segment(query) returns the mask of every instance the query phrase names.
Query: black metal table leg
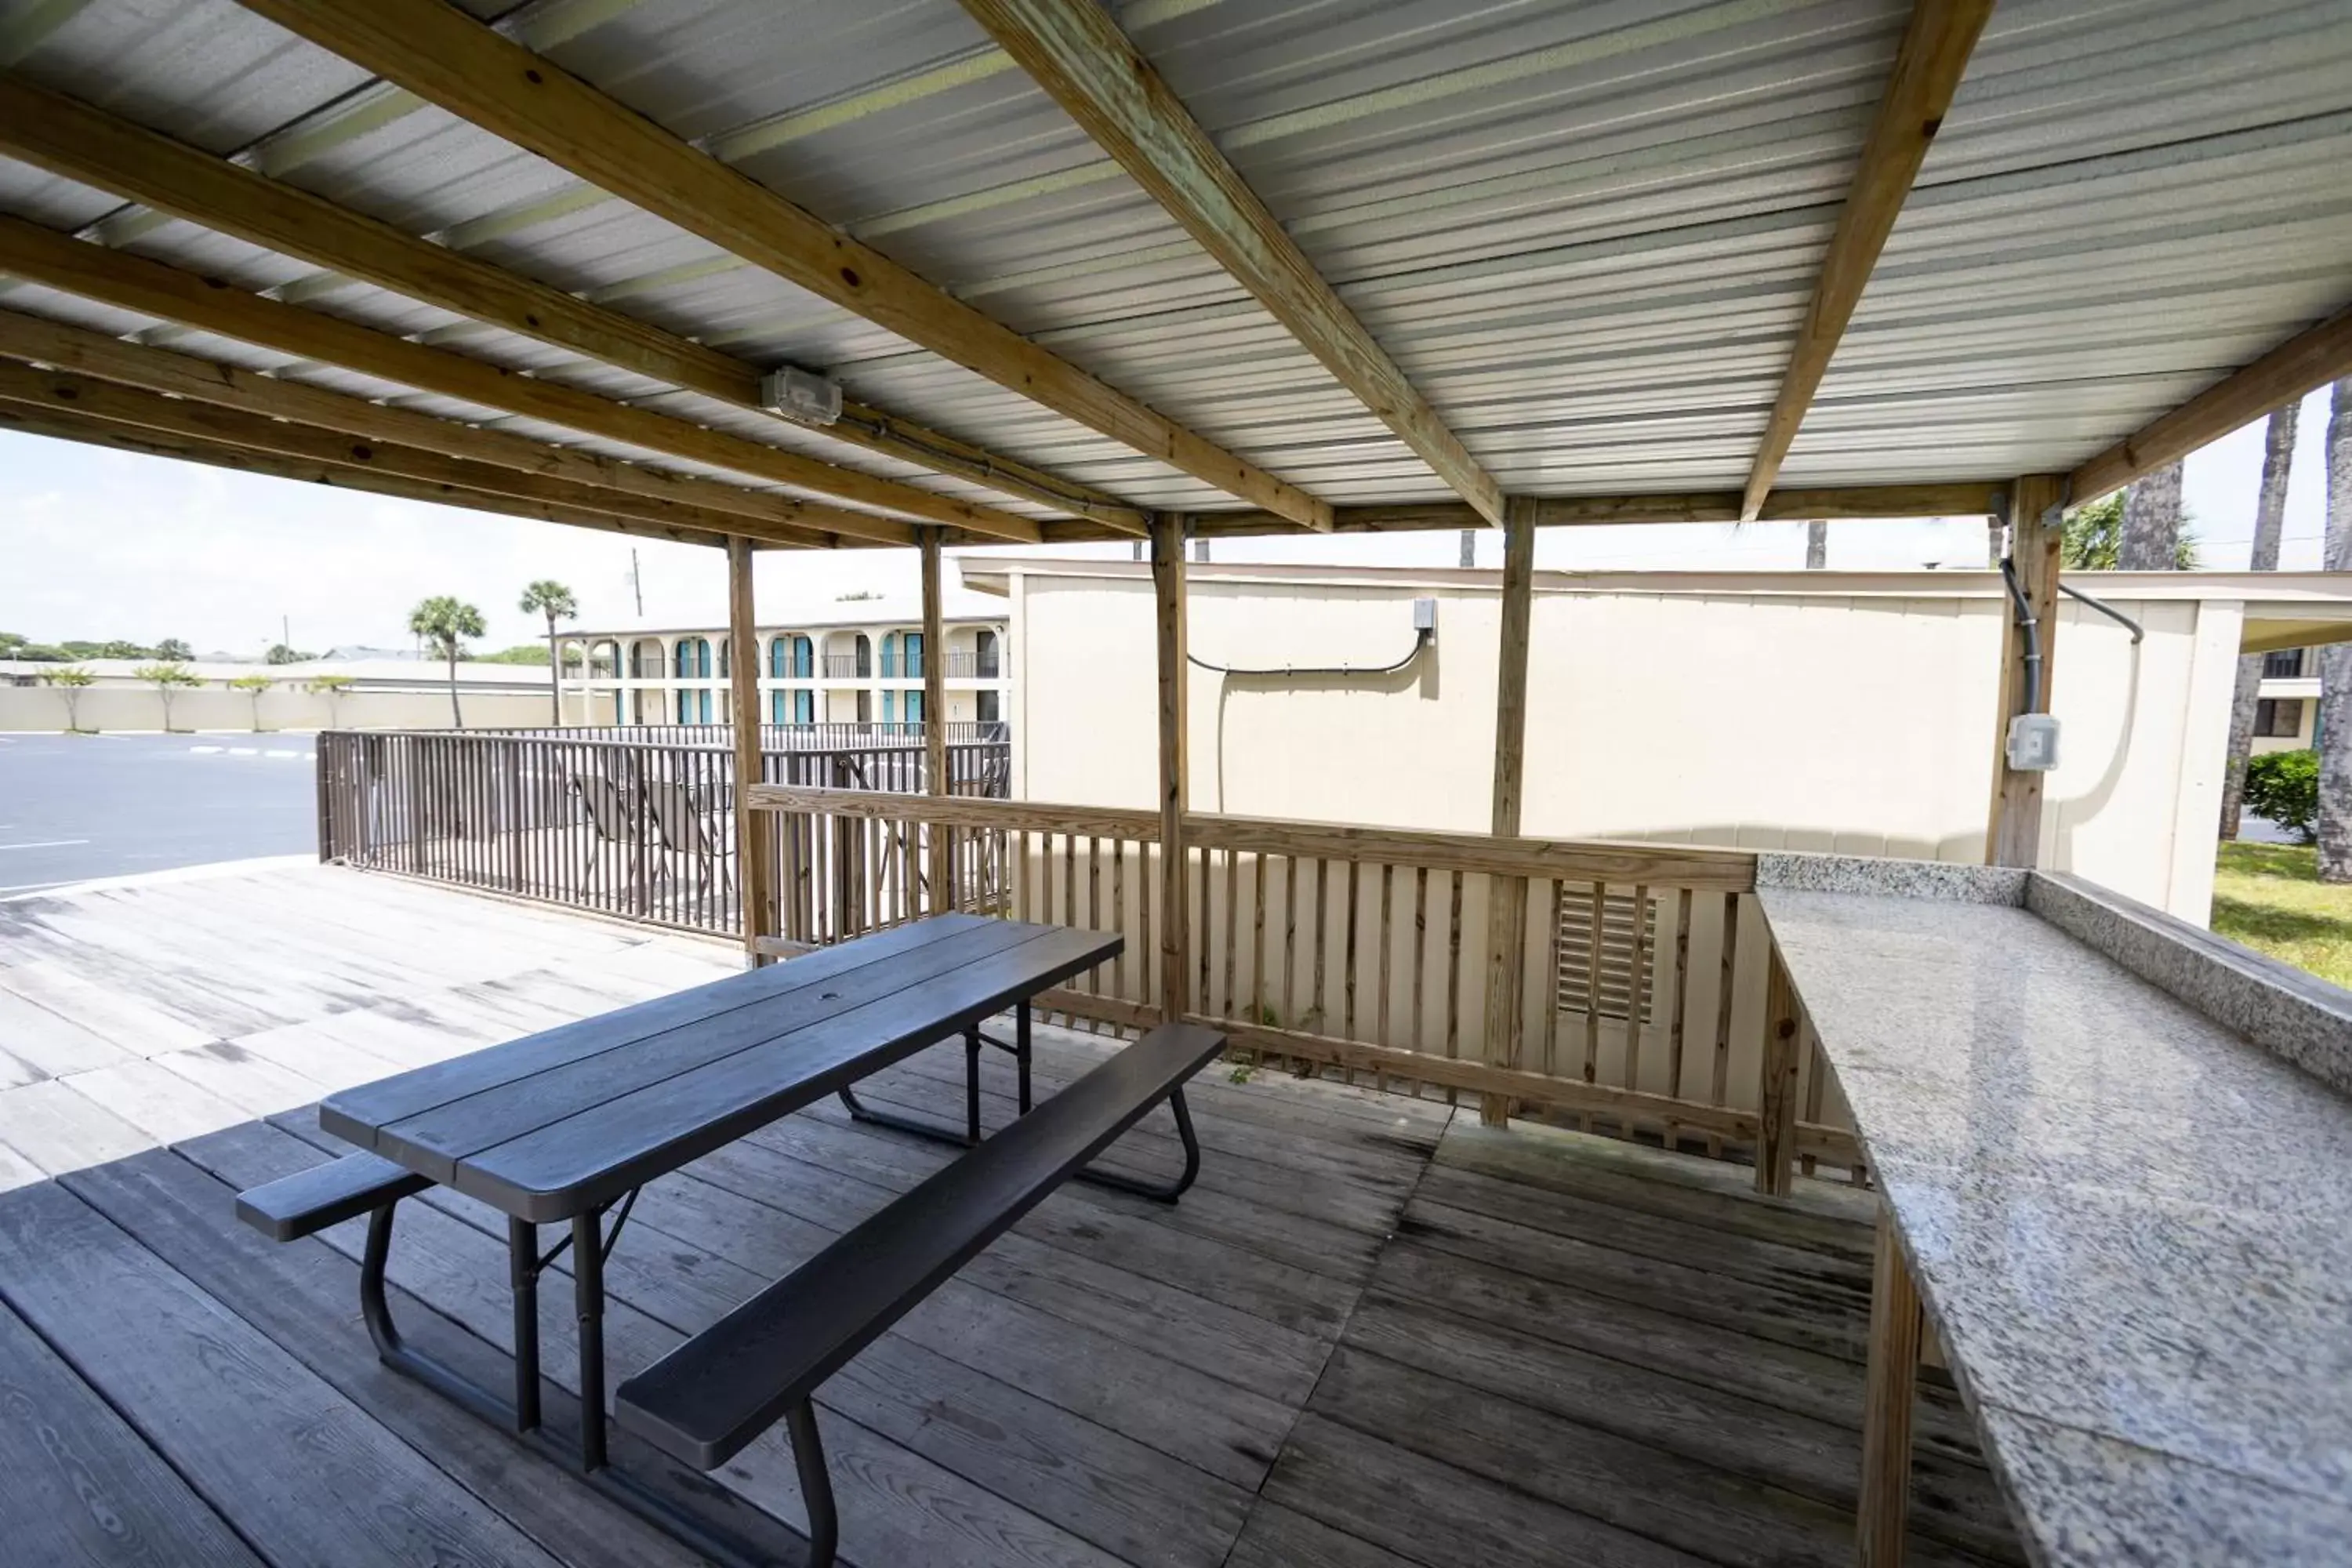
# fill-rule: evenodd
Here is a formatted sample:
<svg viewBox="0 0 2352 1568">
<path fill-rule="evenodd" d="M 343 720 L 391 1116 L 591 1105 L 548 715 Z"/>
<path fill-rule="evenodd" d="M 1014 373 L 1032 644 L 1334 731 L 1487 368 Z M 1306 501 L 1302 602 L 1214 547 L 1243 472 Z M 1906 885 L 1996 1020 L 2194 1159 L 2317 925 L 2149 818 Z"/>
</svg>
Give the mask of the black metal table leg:
<svg viewBox="0 0 2352 1568">
<path fill-rule="evenodd" d="M 1175 1203 L 1198 1178 L 1202 1154 L 1181 1087 L 1172 1091 L 1169 1100 L 1185 1156 L 1183 1171 L 1173 1183 L 1153 1183 L 1120 1173 L 1088 1167 L 1074 1173 L 1074 1178 L 1104 1187 L 1129 1192 L 1165 1203 Z"/>
<path fill-rule="evenodd" d="M 835 1499 L 812 1404 L 804 1401 L 787 1412 L 787 1426 L 807 1517 L 811 1568 L 830 1568 L 837 1552 L 838 1522 Z"/>
<path fill-rule="evenodd" d="M 579 1360 L 578 1382 L 581 1424 L 581 1462 L 584 1471 L 593 1472 L 605 1467 L 606 1458 L 603 1328 L 604 1293 L 602 1278 L 604 1249 L 600 1214 L 593 1211 L 576 1215 L 572 1222 L 573 1273 Z"/>
<path fill-rule="evenodd" d="M 537 1224 L 509 1216 L 509 1240 L 515 1370 L 514 1426 L 517 1432 L 529 1432 L 541 1425 L 541 1398 L 537 1283 L 539 1269 Z"/>
<path fill-rule="evenodd" d="M 983 1038 L 976 1026 L 966 1030 L 967 1142 L 977 1145 L 982 1137 L 979 1065 Z"/>
<path fill-rule="evenodd" d="M 1015 1054 L 1018 1081 L 1018 1110 L 1024 1116 L 1032 1108 L 1032 1009 L 1029 1001 L 1024 998 L 1016 1006 Z"/>
</svg>

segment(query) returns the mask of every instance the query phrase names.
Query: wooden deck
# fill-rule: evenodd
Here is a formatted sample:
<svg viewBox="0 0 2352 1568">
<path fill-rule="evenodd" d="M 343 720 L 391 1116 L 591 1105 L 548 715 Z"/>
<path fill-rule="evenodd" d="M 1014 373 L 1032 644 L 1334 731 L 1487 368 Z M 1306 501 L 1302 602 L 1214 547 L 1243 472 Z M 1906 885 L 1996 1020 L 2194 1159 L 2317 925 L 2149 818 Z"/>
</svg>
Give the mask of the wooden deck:
<svg viewBox="0 0 2352 1568">
<path fill-rule="evenodd" d="M 1808 1184 L 1785 1205 L 1753 1198 L 1741 1171 L 1541 1128 L 1488 1132 L 1439 1103 L 1213 1068 L 1194 1097 L 1206 1161 L 1199 1186 L 1175 1209 L 1080 1186 L 1052 1199 L 829 1384 L 819 1402 L 842 1502 L 844 1557 L 861 1565 L 1107 1564 L 1339 1568 L 1529 1563 L 1849 1564 L 1870 1238 L 1862 1194 Z M 379 1366 L 356 1314 L 357 1229 L 275 1247 L 234 1223 L 232 1191 L 329 1156 L 304 1107 L 326 1090 L 730 971 L 726 947 L 325 868 L 226 877 L 0 904 L 0 1537 L 11 1563 L 681 1564 L 697 1559 L 579 1484 L 558 1464 Z M 946 1150 L 855 1126 L 831 1107 L 795 1117 L 647 1189 L 611 1262 L 607 1339 L 616 1379 L 709 1322 L 950 1157 Z M 404 1205 L 393 1258 L 396 1310 L 425 1346 L 497 1383 L 509 1331 L 501 1224 L 467 1199 Z M 1922 1401 L 1914 1563 L 2021 1561 L 1958 1399 L 1933 1387 Z M 749 1526 L 800 1517 L 789 1455 L 778 1435 L 729 1466 L 712 1504 Z M 959 1115 L 961 1053 L 950 1045 L 873 1083 L 875 1097 Z M 1082 1070 L 1114 1041 L 1041 1028 L 1041 1089 Z M 546 1361 L 556 1384 L 572 1378 L 568 1289 L 541 1287 Z M 1175 1148 L 1164 1113 L 1121 1144 L 1120 1158 L 1165 1168 Z M 551 1388 L 551 1422 L 577 1421 Z"/>
</svg>

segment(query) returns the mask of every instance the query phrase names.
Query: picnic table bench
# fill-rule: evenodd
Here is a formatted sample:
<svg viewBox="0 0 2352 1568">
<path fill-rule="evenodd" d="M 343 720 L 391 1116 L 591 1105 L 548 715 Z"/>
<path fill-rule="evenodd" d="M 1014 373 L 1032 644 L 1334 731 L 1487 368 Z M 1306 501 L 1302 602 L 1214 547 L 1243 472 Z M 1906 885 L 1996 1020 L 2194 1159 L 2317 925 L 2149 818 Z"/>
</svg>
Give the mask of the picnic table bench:
<svg viewBox="0 0 2352 1568">
<path fill-rule="evenodd" d="M 383 1361 L 486 1417 L 529 1434 L 541 1426 L 537 1279 L 569 1249 L 579 1328 L 580 1464 L 599 1488 L 719 1559 L 751 1560 L 694 1518 L 606 1464 L 603 1270 L 642 1184 L 819 1100 L 836 1093 L 860 1116 L 969 1146 L 966 1152 L 744 1305 L 619 1387 L 617 1421 L 669 1456 L 713 1469 L 781 1419 L 787 1424 L 808 1514 L 809 1562 L 831 1563 L 837 1537 L 835 1510 L 811 1399 L 821 1384 L 1067 1179 L 1090 1177 L 1172 1202 L 1189 1186 L 1200 1162 L 1182 1088 L 1224 1045 L 1222 1037 L 1193 1025 L 1162 1025 L 1032 1111 L 1029 1092 L 1030 999 L 1122 951 L 1114 935 L 950 913 L 337 1093 L 320 1105 L 320 1125 L 361 1152 L 239 1195 L 239 1217 L 281 1241 L 367 1215 L 361 1286 L 362 1315 Z M 391 1317 L 384 1279 L 397 1203 L 438 1184 L 479 1199 L 507 1215 L 515 1352 L 510 1399 L 449 1368 L 404 1340 Z M 966 1040 L 968 1121 L 959 1130 L 886 1115 L 857 1104 L 856 1081 L 958 1033 Z M 1174 1112 L 1186 1163 L 1173 1180 L 1155 1185 L 1087 1165 L 1159 1103 Z M 983 1142 L 977 1110 L 982 1020 L 1015 1008 L 1021 1117 Z M 570 1235 L 542 1252 L 539 1226 L 569 1223 Z"/>
</svg>

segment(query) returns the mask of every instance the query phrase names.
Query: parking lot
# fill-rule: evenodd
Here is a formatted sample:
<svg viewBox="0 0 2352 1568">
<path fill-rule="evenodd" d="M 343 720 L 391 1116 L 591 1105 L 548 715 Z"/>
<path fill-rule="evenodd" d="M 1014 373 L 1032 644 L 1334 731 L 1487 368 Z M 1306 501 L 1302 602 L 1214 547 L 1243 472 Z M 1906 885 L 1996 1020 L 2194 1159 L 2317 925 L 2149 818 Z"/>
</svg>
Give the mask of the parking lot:
<svg viewBox="0 0 2352 1568">
<path fill-rule="evenodd" d="M 313 738 L 307 734 L 44 735 L 0 734 L 0 899 L 78 881 L 248 858 L 303 853 L 316 848 Z"/>
</svg>

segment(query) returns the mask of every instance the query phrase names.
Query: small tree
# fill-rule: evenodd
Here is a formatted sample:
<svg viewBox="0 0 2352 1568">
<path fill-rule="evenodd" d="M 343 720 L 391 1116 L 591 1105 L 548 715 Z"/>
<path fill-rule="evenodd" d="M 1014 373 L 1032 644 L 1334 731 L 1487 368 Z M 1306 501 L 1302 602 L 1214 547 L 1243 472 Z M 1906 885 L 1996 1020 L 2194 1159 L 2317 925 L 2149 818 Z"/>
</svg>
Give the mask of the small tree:
<svg viewBox="0 0 2352 1568">
<path fill-rule="evenodd" d="M 163 661 L 142 665 L 133 672 L 137 679 L 153 683 L 157 687 L 163 711 L 163 729 L 167 733 L 173 730 L 172 716 L 173 699 L 179 690 L 203 686 L 204 681 L 184 665 L 175 661 Z"/>
<path fill-rule="evenodd" d="M 2318 807 L 2319 765 L 2317 752 L 2306 749 L 2267 753 L 2249 759 L 2243 792 L 2243 805 L 2297 836 L 2304 844 L 2315 843 L 2317 837 L 2315 823 Z"/>
<path fill-rule="evenodd" d="M 262 731 L 260 706 L 262 696 L 276 684 L 275 678 L 255 671 L 234 678 L 227 683 L 231 688 L 247 693 L 251 700 L 253 714 L 253 729 L 257 733 Z"/>
<path fill-rule="evenodd" d="M 185 661 L 194 658 L 192 647 L 184 640 L 174 638 L 165 638 L 155 645 L 155 656 L 160 659 L 174 661 Z"/>
<path fill-rule="evenodd" d="M 308 651 L 300 650 L 282 642 L 271 647 L 265 655 L 265 663 L 275 666 L 306 662 L 316 657 Z"/>
<path fill-rule="evenodd" d="M 323 696 L 327 699 L 330 710 L 330 729 L 339 728 L 340 701 L 353 685 L 352 677 L 342 674 L 324 674 L 312 679 L 307 684 L 307 689 L 310 694 Z"/>
<path fill-rule="evenodd" d="M 81 732 L 79 719 L 79 702 L 83 690 L 94 684 L 96 678 L 90 671 L 77 665 L 43 672 L 41 679 L 44 683 L 59 689 L 67 708 L 68 719 L 68 732 Z"/>
<path fill-rule="evenodd" d="M 2062 549 L 2062 566 L 2067 571 L 2110 571 L 2118 570 L 2126 510 L 2126 491 L 2116 491 L 2103 499 L 2069 510 L 2064 516 Z M 2184 510 L 2174 545 L 2174 569 L 2186 571 L 2197 569 L 2200 556 L 2199 538 L 2189 525 L 2193 519 Z"/>
<path fill-rule="evenodd" d="M 409 619 L 409 629 L 437 655 L 446 660 L 455 728 L 463 729 L 462 713 L 458 701 L 456 664 L 465 652 L 464 638 L 483 637 L 486 627 L 479 609 L 451 595 L 435 595 L 417 604 Z"/>
<path fill-rule="evenodd" d="M 576 618 L 578 612 L 576 597 L 567 586 L 552 580 L 538 580 L 528 585 L 521 596 L 519 606 L 525 614 L 539 613 L 545 616 L 551 668 L 551 694 L 552 722 L 560 728 L 562 721 L 561 704 L 561 658 L 557 645 L 557 624 L 560 619 Z"/>
</svg>

